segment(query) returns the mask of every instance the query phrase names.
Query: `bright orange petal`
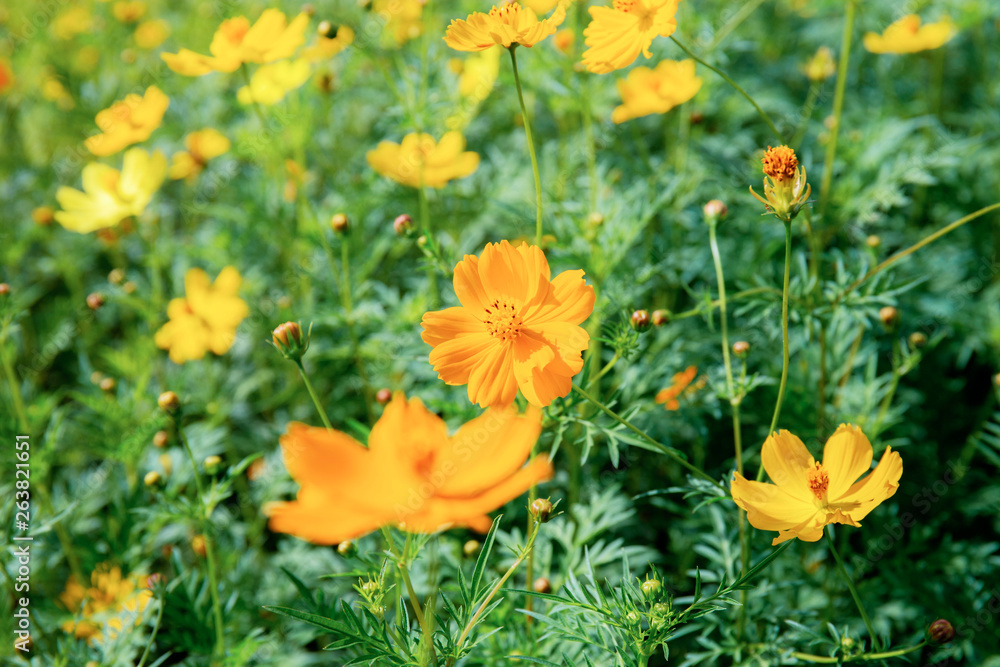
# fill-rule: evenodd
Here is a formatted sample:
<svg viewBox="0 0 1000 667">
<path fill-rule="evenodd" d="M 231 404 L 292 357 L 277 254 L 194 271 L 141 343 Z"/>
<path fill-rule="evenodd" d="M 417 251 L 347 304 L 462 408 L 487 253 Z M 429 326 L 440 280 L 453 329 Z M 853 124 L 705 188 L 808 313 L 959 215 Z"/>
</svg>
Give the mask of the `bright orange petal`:
<svg viewBox="0 0 1000 667">
<path fill-rule="evenodd" d="M 513 353 L 508 345 L 496 345 L 480 356 L 480 360 L 470 374 L 467 388 L 470 401 L 484 407 L 508 407 L 513 403 L 517 393 L 518 387 L 513 368 Z"/>
</svg>

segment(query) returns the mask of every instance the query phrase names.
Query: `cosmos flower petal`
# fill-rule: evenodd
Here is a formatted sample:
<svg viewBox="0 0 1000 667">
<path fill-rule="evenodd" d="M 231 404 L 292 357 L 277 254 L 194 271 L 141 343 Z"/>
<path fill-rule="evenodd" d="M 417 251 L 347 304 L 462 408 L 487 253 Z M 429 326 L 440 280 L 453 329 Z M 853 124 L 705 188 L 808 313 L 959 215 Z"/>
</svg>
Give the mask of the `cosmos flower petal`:
<svg viewBox="0 0 1000 667">
<path fill-rule="evenodd" d="M 777 486 L 745 479 L 742 475 L 736 472 L 731 484 L 732 496 L 737 505 L 746 510 L 749 522 L 756 528 L 762 530 L 787 530 L 800 526 L 814 517 L 818 511 L 817 507 L 811 502 L 804 501 L 792 496 Z"/>
<path fill-rule="evenodd" d="M 811 503 L 814 497 L 807 478 L 807 472 L 812 467 L 814 460 L 800 439 L 786 430 L 782 430 L 775 434 L 769 435 L 762 448 L 761 456 L 763 465 L 771 481 L 791 496 Z"/>
<path fill-rule="evenodd" d="M 822 464 L 829 476 L 828 496 L 831 502 L 837 502 L 860 476 L 870 469 L 873 456 L 872 445 L 858 427 L 841 424 L 825 445 Z"/>
<path fill-rule="evenodd" d="M 439 378 L 449 385 L 458 386 L 468 383 L 472 369 L 478 365 L 487 355 L 492 354 L 499 345 L 496 340 L 481 330 L 475 334 L 447 339 L 436 336 L 432 338 L 439 341 L 431 352 L 429 359 Z M 424 341 L 430 343 L 427 330 L 423 334 Z"/>
<path fill-rule="evenodd" d="M 513 355 L 507 346 L 495 345 L 479 357 L 479 361 L 470 371 L 467 390 L 470 401 L 484 407 L 507 407 L 513 404 L 519 387 L 513 369 Z"/>
<path fill-rule="evenodd" d="M 888 446 L 877 466 L 869 475 L 852 485 L 845 495 L 836 502 L 843 503 L 857 503 L 857 507 L 848 511 L 853 521 L 861 521 L 878 505 L 894 495 L 898 488 L 903 469 L 901 456 Z"/>
</svg>

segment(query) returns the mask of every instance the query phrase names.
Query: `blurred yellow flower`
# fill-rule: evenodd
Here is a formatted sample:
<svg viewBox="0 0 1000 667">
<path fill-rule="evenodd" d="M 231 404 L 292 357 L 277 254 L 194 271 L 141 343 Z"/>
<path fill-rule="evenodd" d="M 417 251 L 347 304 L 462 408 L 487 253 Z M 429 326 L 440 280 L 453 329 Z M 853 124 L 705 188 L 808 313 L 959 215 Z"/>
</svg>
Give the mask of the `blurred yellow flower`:
<svg viewBox="0 0 1000 667">
<path fill-rule="evenodd" d="M 319 35 L 316 44 L 303 50 L 301 57 L 313 62 L 329 59 L 341 52 L 353 43 L 355 35 L 354 31 L 347 25 L 335 26 L 331 25 L 325 33 Z"/>
<path fill-rule="evenodd" d="M 626 67 L 636 60 L 641 52 L 647 59 L 651 57 L 649 49 L 655 37 L 670 37 L 677 28 L 676 14 L 680 0 L 614 0 L 612 7 L 601 6 L 588 8 L 592 19 L 584 32 L 587 49 L 583 54 L 583 61 L 588 71 L 595 73 L 606 73 Z"/>
<path fill-rule="evenodd" d="M 50 74 L 45 77 L 42 82 L 41 89 L 42 94 L 45 99 L 56 102 L 63 111 L 73 109 L 76 103 L 61 82 L 56 78 Z"/>
<path fill-rule="evenodd" d="M 169 24 L 165 21 L 161 19 L 154 19 L 142 23 L 137 26 L 133 36 L 137 46 L 143 49 L 149 50 L 154 49 L 162 44 L 170 34 L 171 30 Z"/>
<path fill-rule="evenodd" d="M 828 47 L 823 46 L 819 48 L 814 56 L 809 60 L 805 66 L 804 71 L 807 77 L 814 82 L 820 82 L 832 76 L 836 73 L 836 64 L 834 60 L 833 53 Z"/>
<path fill-rule="evenodd" d="M 523 0 L 522 5 L 525 7 L 529 8 L 537 14 L 546 14 L 553 10 L 562 0 Z"/>
<path fill-rule="evenodd" d="M 673 375 L 671 386 L 664 389 L 657 393 L 654 400 L 658 404 L 664 404 L 664 408 L 669 411 L 677 411 L 680 407 L 678 397 L 688 389 L 697 374 L 697 367 L 692 365 L 688 367 L 683 371 Z"/>
<path fill-rule="evenodd" d="M 759 530 L 778 531 L 772 545 L 796 538 L 810 542 L 819 540 L 826 525 L 837 523 L 859 527 L 861 521 L 876 507 L 896 493 L 902 473 L 901 455 L 887 447 L 878 465 L 865 477 L 857 482 L 861 475 L 870 471 L 874 449 L 859 427 L 842 424 L 825 444 L 822 463 L 816 461 L 799 438 L 784 430 L 768 436 L 761 451 L 762 464 L 773 484 L 747 480 L 737 471 L 731 483 L 731 494 L 736 504 L 746 511 L 749 523 Z"/>
<path fill-rule="evenodd" d="M 617 124 L 635 118 L 652 114 L 664 113 L 693 98 L 702 87 L 702 79 L 695 74 L 695 61 L 690 59 L 682 61 L 663 60 L 653 69 L 640 66 L 631 70 L 625 79 L 621 79 L 617 83 L 623 104 L 613 109 L 612 120 Z"/>
<path fill-rule="evenodd" d="M 101 51 L 95 46 L 91 45 L 87 45 L 80 48 L 71 62 L 71 67 L 74 72 L 89 74 L 95 70 L 101 59 Z"/>
<path fill-rule="evenodd" d="M 87 233 L 116 225 L 129 216 L 137 216 L 142 213 L 163 181 L 166 169 L 166 157 L 158 151 L 150 155 L 144 149 L 134 148 L 125 152 L 121 171 L 100 163 L 91 163 L 84 167 L 82 174 L 83 191 L 63 186 L 58 189 L 56 197 L 63 210 L 55 212 L 55 220 L 68 229 L 80 233 Z"/>
<path fill-rule="evenodd" d="M 412 133 L 404 137 L 401 144 L 383 141 L 366 155 L 368 163 L 375 171 L 404 185 L 417 188 L 424 186 L 438 188 L 443 187 L 451 180 L 468 176 L 478 168 L 480 158 L 476 152 L 465 151 L 465 140 L 460 132 L 451 131 L 444 134 L 438 143 L 431 135 L 423 133 Z"/>
<path fill-rule="evenodd" d="M 225 153 L 230 149 L 231 143 L 227 138 L 215 129 L 208 128 L 188 134 L 185 138 L 186 151 L 181 151 L 173 155 L 168 177 L 175 180 L 186 179 L 191 183 L 205 167 L 208 161 Z"/>
<path fill-rule="evenodd" d="M 590 335 L 579 325 L 591 315 L 595 301 L 595 290 L 585 283 L 583 270 L 564 271 L 552 279 L 548 261 L 539 246 L 524 244 L 516 247 L 505 241 L 487 244 L 480 256 L 467 255 L 455 266 L 453 284 L 461 306 L 425 313 L 422 319 L 422 340 L 433 348 L 428 358 L 441 380 L 452 386 L 466 385 L 469 400 L 483 407 L 507 407 L 513 403 L 519 391 L 530 404 L 543 408 L 571 391 L 573 378 L 583 367 L 582 353 L 589 347 Z"/>
<path fill-rule="evenodd" d="M 300 486 L 296 500 L 271 504 L 266 511 L 272 531 L 289 533 L 318 544 L 335 544 L 362 536 L 390 524 L 412 533 L 430 533 L 453 527 L 469 527 L 484 533 L 492 526 L 488 513 L 523 494 L 534 484 L 552 478 L 552 464 L 547 456 L 537 456 L 524 466 L 541 431 L 541 411 L 535 408 L 520 416 L 515 410 L 491 410 L 463 425 L 450 437 L 445 422 L 415 398 L 409 400 L 397 391 L 372 430 L 366 447 L 344 432 L 292 423 L 280 441 L 286 468 Z M 335 507 L 350 511 L 330 511 Z"/>
<path fill-rule="evenodd" d="M 233 72 L 244 63 L 267 63 L 290 57 L 304 42 L 304 32 L 308 24 L 308 16 L 302 12 L 289 23 L 284 14 L 276 9 L 266 9 L 252 27 L 248 19 L 242 16 L 225 20 L 216 31 L 209 49 L 212 55 L 206 56 L 183 48 L 178 54 L 164 53 L 160 55 L 173 71 L 186 76 L 200 76 L 214 71 Z"/>
<path fill-rule="evenodd" d="M 509 48 L 513 45 L 532 46 L 554 33 L 565 17 L 565 4 L 559 3 L 553 15 L 543 20 L 539 20 L 535 12 L 529 8 L 523 8 L 516 2 L 506 2 L 492 7 L 489 13 L 474 12 L 465 19 L 454 19 L 447 28 L 444 40 L 451 48 L 462 51 L 481 51 L 497 45 Z"/>
<path fill-rule="evenodd" d="M 169 320 L 155 333 L 155 343 L 159 348 L 169 350 L 169 358 L 179 365 L 191 360 L 202 359 L 209 350 L 218 356 L 227 352 L 235 341 L 235 332 L 239 325 L 249 314 L 249 307 L 237 294 L 242 281 L 240 274 L 234 267 L 230 266 L 223 269 L 213 283 L 204 271 L 196 268 L 188 271 L 185 276 L 185 297 L 172 299 L 169 304 L 167 312 Z"/>
<path fill-rule="evenodd" d="M 79 34 L 84 33 L 90 30 L 93 23 L 90 11 L 87 7 L 78 5 L 78 6 L 68 8 L 62 12 L 53 20 L 51 29 L 57 38 L 63 40 L 69 40 Z"/>
<path fill-rule="evenodd" d="M 119 567 L 103 564 L 91 573 L 91 586 L 86 588 L 73 576 L 68 580 L 64 592 L 59 596 L 63 606 L 78 619 L 68 620 L 61 625 L 63 631 L 72 634 L 77 638 L 91 640 L 114 639 L 127 621 L 137 625 L 141 622 L 143 613 L 153 598 L 152 592 L 145 587 L 145 578 L 135 574 L 124 578 Z"/>
<path fill-rule="evenodd" d="M 133 23 L 138 21 L 145 16 L 147 9 L 146 3 L 139 0 L 120 0 L 112 6 L 112 12 L 117 20 L 123 23 Z"/>
<path fill-rule="evenodd" d="M 953 38 L 957 32 L 955 25 L 947 16 L 936 23 L 930 23 L 922 26 L 920 16 L 910 14 L 889 25 L 881 35 L 873 32 L 866 33 L 863 39 L 864 46 L 869 52 L 881 54 L 906 54 L 939 48 Z"/>
<path fill-rule="evenodd" d="M 425 2 L 421 0 L 375 0 L 372 4 L 372 11 L 382 20 L 386 33 L 390 35 L 398 47 L 407 42 L 420 36 L 423 31 L 422 14 Z"/>
<path fill-rule="evenodd" d="M 459 92 L 463 97 L 470 98 L 478 102 L 485 100 L 493 89 L 499 75 L 501 51 L 497 49 L 490 49 L 483 52 L 474 54 L 465 59 L 459 79 Z"/>
<path fill-rule="evenodd" d="M 566 55 L 569 55 L 576 40 L 576 34 L 571 28 L 564 28 L 555 33 L 553 40 L 555 47 L 561 52 Z"/>
<path fill-rule="evenodd" d="M 118 152 L 130 145 L 144 141 L 160 126 L 164 114 L 169 104 L 169 99 L 158 87 L 154 85 L 147 88 L 144 95 L 130 94 L 123 100 L 116 102 L 96 115 L 96 123 L 103 133 L 86 138 L 85 144 L 90 152 L 99 156 L 107 156 Z"/>
<path fill-rule="evenodd" d="M 241 104 L 248 105 L 254 103 L 269 105 L 274 105 L 283 99 L 287 93 L 302 86 L 310 77 L 310 62 L 303 58 L 293 60 L 287 60 L 259 67 L 254 73 L 250 81 L 250 85 L 241 87 L 237 93 L 238 100 Z"/>
<path fill-rule="evenodd" d="M 0 59 L 0 96 L 8 89 L 13 86 L 15 79 L 14 74 L 10 66 L 9 62 L 4 59 Z"/>
</svg>

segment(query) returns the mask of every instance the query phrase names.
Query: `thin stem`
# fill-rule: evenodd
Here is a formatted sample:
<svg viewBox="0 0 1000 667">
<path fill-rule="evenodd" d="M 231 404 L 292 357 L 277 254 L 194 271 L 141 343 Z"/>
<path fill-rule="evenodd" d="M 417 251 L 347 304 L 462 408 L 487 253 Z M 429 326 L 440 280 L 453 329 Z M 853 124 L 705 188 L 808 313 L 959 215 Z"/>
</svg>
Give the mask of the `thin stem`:
<svg viewBox="0 0 1000 667">
<path fill-rule="evenodd" d="M 596 383 L 600 381 L 600 379 L 610 371 L 621 357 L 621 352 L 616 350 L 611 360 L 601 369 L 599 373 L 590 380 L 587 387 L 589 389 Z"/>
<path fill-rule="evenodd" d="M 325 426 L 329 430 L 334 430 L 325 410 L 319 400 L 318 396 L 311 383 L 302 363 L 301 359 L 297 359 L 296 364 L 301 376 L 319 414 Z"/>
<path fill-rule="evenodd" d="M 926 640 L 916 645 L 909 647 L 883 652 L 863 654 L 846 660 L 838 657 L 821 656 L 800 652 L 794 652 L 790 655 L 798 659 L 813 663 L 830 664 L 840 664 L 844 662 L 849 662 L 860 661 L 864 662 L 882 660 L 889 658 L 898 657 L 922 649 L 926 644 Z"/>
<path fill-rule="evenodd" d="M 261 123 L 262 127 L 266 127 L 266 120 L 263 111 L 254 96 L 251 84 L 251 81 L 246 64 L 242 63 L 240 67 L 240 70 L 247 88 L 248 94 L 256 114 Z"/>
<path fill-rule="evenodd" d="M 863 605 L 852 579 L 847 571 L 842 558 L 836 548 L 833 537 L 833 530 L 831 525 L 826 534 L 829 549 L 833 555 L 837 565 L 838 570 L 845 582 L 857 607 L 864 622 L 872 642 L 872 647 L 876 649 L 881 648 L 878 639 L 870 619 Z"/>
<path fill-rule="evenodd" d="M 436 307 L 440 300 L 437 278 L 437 268 L 436 264 L 440 262 L 440 254 L 432 234 L 429 209 L 429 204 L 424 179 L 424 164 L 421 160 L 420 169 L 420 185 L 418 189 L 418 198 L 420 221 L 424 236 L 434 253 L 434 262 L 427 267 L 427 275 L 429 287 L 429 307 Z"/>
<path fill-rule="evenodd" d="M 713 301 L 700 305 L 692 309 L 675 314 L 670 315 L 671 321 L 674 321 L 700 315 L 705 313 L 707 308 L 710 311 L 720 306 L 720 300 L 713 300 Z M 767 293 L 773 293 L 777 294 L 780 292 L 776 288 L 764 286 L 760 286 L 738 292 L 729 297 L 727 301 L 734 301 L 758 294 Z"/>
<path fill-rule="evenodd" d="M 606 414 L 630 430 L 653 447 L 697 476 L 711 483 L 728 495 L 728 489 L 699 468 L 690 463 L 681 457 L 670 448 L 660 443 L 643 431 L 624 419 L 578 385 L 573 384 L 572 388 L 595 405 Z"/>
<path fill-rule="evenodd" d="M 746 98 L 754 107 L 762 119 L 778 139 L 783 142 L 784 138 L 782 134 L 777 128 L 768 115 L 747 92 L 726 74 L 697 56 L 692 52 L 678 40 L 672 36 L 671 38 L 688 56 L 717 74 L 731 86 Z"/>
<path fill-rule="evenodd" d="M 433 638 L 427 619 L 414 588 L 407 567 L 407 562 L 397 548 L 388 526 L 383 526 L 381 530 L 387 542 L 390 552 L 396 558 L 397 566 L 416 618 L 423 634 L 423 640 L 427 642 L 432 663 L 436 665 L 436 658 L 434 657 Z M 409 543 L 409 534 L 406 541 Z M 404 546 L 404 551 L 408 550 Z"/>
<path fill-rule="evenodd" d="M 874 424 L 871 430 L 871 438 L 877 438 L 881 432 L 881 427 L 890 408 L 895 394 L 898 388 L 900 380 L 902 376 L 900 343 L 898 337 L 894 337 L 893 342 L 892 371 L 892 378 L 888 389 L 882 401 Z"/>
<path fill-rule="evenodd" d="M 807 97 L 800 115 L 800 119 L 795 132 L 789 144 L 793 149 L 798 149 L 803 139 L 808 128 L 809 121 L 812 117 L 821 86 L 819 82 L 813 81 L 807 94 Z"/>
<path fill-rule="evenodd" d="M 715 35 L 711 44 L 707 47 L 706 52 L 710 52 L 717 48 L 726 37 L 730 34 L 764 2 L 764 0 L 750 0 L 740 8 Z"/>
<path fill-rule="evenodd" d="M 152 632 L 137 667 L 144 667 L 146 661 L 159 630 L 165 605 L 165 600 L 161 599 L 158 601 L 160 602 L 158 611 Z"/>
<path fill-rule="evenodd" d="M 516 43 L 509 48 L 517 92 L 523 120 L 529 153 L 531 161 L 534 179 L 536 198 L 536 233 L 535 244 L 541 246 L 543 231 L 543 206 L 540 173 L 531 131 L 529 115 L 525 105 L 516 59 Z"/>
<path fill-rule="evenodd" d="M 455 646 L 455 657 L 459 656 L 466 639 L 480 617 L 507 580 L 511 577 L 518 567 L 533 550 L 533 546 L 540 530 L 541 522 L 535 520 L 533 529 L 530 533 L 529 538 L 523 551 L 501 578 L 476 610 L 464 628 Z"/>
<path fill-rule="evenodd" d="M 783 363 L 778 395 L 768 434 L 772 434 L 776 428 L 785 394 L 790 359 L 789 348 L 788 309 L 792 238 L 791 233 L 791 222 L 785 222 L 785 233 L 786 241 L 782 295 L 782 341 Z"/>
<path fill-rule="evenodd" d="M 854 27 L 856 0 L 848 0 L 846 4 L 846 11 L 834 100 L 833 116 L 834 122 L 826 152 L 820 191 L 819 215 L 825 226 L 826 220 L 825 215 L 829 200 L 829 192 L 832 182 L 833 170 L 838 144 L 846 87 Z"/>
<path fill-rule="evenodd" d="M 11 361 L 8 357 L 7 352 L 8 326 L 5 324 L 2 337 L 0 337 L 0 357 L 8 383 L 19 425 L 22 433 L 26 435 L 30 435 L 30 427 L 18 380 L 12 365 Z"/>
<path fill-rule="evenodd" d="M 352 291 L 350 272 L 350 249 L 348 233 L 346 231 L 341 238 L 341 267 L 342 271 L 341 288 L 341 296 L 343 308 L 351 345 L 352 354 L 360 377 L 366 413 L 369 423 L 373 423 L 372 393 L 367 371 L 361 356 L 359 339 L 354 326 Z"/>
</svg>

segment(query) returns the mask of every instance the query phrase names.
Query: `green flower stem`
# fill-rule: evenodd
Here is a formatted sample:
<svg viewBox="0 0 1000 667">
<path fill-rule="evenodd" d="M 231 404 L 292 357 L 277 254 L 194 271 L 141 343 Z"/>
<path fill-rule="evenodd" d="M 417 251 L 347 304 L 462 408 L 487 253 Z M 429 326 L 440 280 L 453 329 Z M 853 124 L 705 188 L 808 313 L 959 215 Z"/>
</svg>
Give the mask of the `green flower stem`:
<svg viewBox="0 0 1000 667">
<path fill-rule="evenodd" d="M 354 325 L 353 304 L 350 271 L 350 249 L 349 232 L 345 232 L 341 238 L 341 267 L 342 271 L 341 288 L 341 298 L 351 345 L 352 355 L 362 383 L 362 390 L 366 413 L 369 423 L 373 423 L 374 417 L 372 402 L 372 392 L 367 371 L 360 352 L 360 342 Z"/>
<path fill-rule="evenodd" d="M 241 63 L 240 70 L 246 86 L 250 100 L 257 116 L 261 123 L 262 127 L 267 127 L 266 118 L 252 91 L 251 81 L 247 67 L 245 63 Z"/>
<path fill-rule="evenodd" d="M 768 436 L 774 433 L 779 417 L 786 389 L 790 357 L 789 346 L 788 313 L 791 252 L 792 239 L 791 234 L 791 221 L 785 221 L 785 234 L 786 240 L 782 297 L 782 340 L 783 362 L 777 400 L 768 432 Z M 764 470 L 762 464 L 757 473 L 757 482 L 762 479 Z"/>
<path fill-rule="evenodd" d="M 728 496 L 729 490 L 702 470 L 681 457 L 671 449 L 661 444 L 643 431 L 624 419 L 578 385 L 573 384 L 572 388 L 613 419 L 627 428 L 656 449 L 697 476 L 713 484 Z"/>
<path fill-rule="evenodd" d="M 535 244 L 541 246 L 543 231 L 543 206 L 540 173 L 531 131 L 529 115 L 524 100 L 516 59 L 516 43 L 509 48 L 512 64 L 514 77 L 526 135 L 528 149 L 531 161 L 534 179 L 536 198 L 536 233 Z"/>
<path fill-rule="evenodd" d="M 600 371 L 595 377 L 591 379 L 587 386 L 588 390 L 592 387 L 605 375 L 612 369 L 621 357 L 621 352 L 616 350 L 612 358 Z"/>
<path fill-rule="evenodd" d="M 880 645 L 871 621 L 863 605 L 852 579 L 847 571 L 842 558 L 836 548 L 834 542 L 832 525 L 826 533 L 828 546 L 830 551 L 834 557 L 839 572 L 846 584 L 857 607 L 868 631 L 872 644 L 872 648 L 879 649 Z"/>
<path fill-rule="evenodd" d="M 763 4 L 764 0 L 749 0 L 716 32 L 713 40 L 706 50 L 706 52 L 711 52 L 716 48 L 747 18 L 759 7 Z"/>
<path fill-rule="evenodd" d="M 897 336 L 893 338 L 892 373 L 892 378 L 888 389 L 880 405 L 875 422 L 871 429 L 870 434 L 871 439 L 878 438 L 881 432 L 881 428 L 890 408 L 895 394 L 898 388 L 900 380 L 902 376 L 901 359 L 901 352 L 899 338 Z"/>
<path fill-rule="evenodd" d="M 5 323 L 0 341 L 0 359 L 2 363 L 20 429 L 23 434 L 30 435 L 30 426 L 17 377 L 14 370 L 11 360 L 8 356 L 8 349 L 15 350 L 13 344 L 8 348 L 7 344 L 9 324 Z"/>
<path fill-rule="evenodd" d="M 165 605 L 165 601 L 161 599 L 159 601 L 159 606 L 153 630 L 148 641 L 137 667 L 144 667 L 146 661 L 159 630 Z"/>
<path fill-rule="evenodd" d="M 916 651 L 921 649 L 926 645 L 926 641 L 913 646 L 884 652 L 870 653 L 863 654 L 846 660 L 842 658 L 826 656 L 819 656 L 811 654 L 799 652 L 794 652 L 790 655 L 798 659 L 813 663 L 832 664 L 840 664 L 844 662 L 852 662 L 859 661 L 864 662 L 884 660 L 884 659 L 902 656 Z"/>
<path fill-rule="evenodd" d="M 432 234 L 428 200 L 423 178 L 423 164 L 421 161 L 420 185 L 418 189 L 418 199 L 420 219 L 420 225 L 434 256 L 434 262 L 427 266 L 427 275 L 429 287 L 429 308 L 437 307 L 440 301 L 440 296 L 437 278 L 437 264 L 441 262 L 440 254 L 435 240 Z"/>
<path fill-rule="evenodd" d="M 497 583 L 486 598 L 476 610 L 464 628 L 455 646 L 455 657 L 459 656 L 466 639 L 480 617 L 503 586 L 529 554 L 533 552 L 533 547 L 540 530 L 541 522 L 534 520 L 533 528 L 530 532 L 528 540 L 524 549 L 518 557 Z"/>
<path fill-rule="evenodd" d="M 325 426 L 328 430 L 333 430 L 331 423 L 308 377 L 308 376 L 300 359 L 294 360 L 306 387 L 323 422 Z"/>
<path fill-rule="evenodd" d="M 826 224 L 826 212 L 829 200 L 829 192 L 832 182 L 833 170 L 838 144 L 847 80 L 854 26 L 856 4 L 857 0 L 847 0 L 846 11 L 835 93 L 833 112 L 834 123 L 825 156 L 823 175 L 819 195 L 820 200 L 818 210 L 820 219 Z"/>
<path fill-rule="evenodd" d="M 762 119 L 774 134 L 779 141 L 783 142 L 784 138 L 768 115 L 746 91 L 732 79 L 722 71 L 716 68 L 697 56 L 679 41 L 675 37 L 671 37 L 675 44 L 688 55 L 692 59 L 716 73 L 731 86 L 746 98 L 754 107 Z"/>
<path fill-rule="evenodd" d="M 891 256 L 879 264 L 849 286 L 832 302 L 831 306 L 835 306 L 847 295 L 878 273 L 932 242 L 971 221 L 995 210 L 1000 209 L 1000 202 L 985 207 L 958 220 L 929 235 L 915 244 Z"/>
<path fill-rule="evenodd" d="M 423 635 L 422 641 L 426 642 L 425 646 L 428 647 L 425 654 L 421 655 L 421 665 L 436 664 L 433 645 L 433 635 L 412 583 L 407 566 L 408 564 L 403 554 L 400 554 L 388 526 L 383 526 L 381 530 L 389 548 L 391 554 L 396 558 L 398 571 L 402 580 L 415 615 Z M 408 547 L 403 549 L 408 552 Z"/>
<path fill-rule="evenodd" d="M 712 300 L 692 309 L 671 315 L 669 320 L 674 321 L 688 318 L 704 314 L 712 311 L 721 305 L 719 300 Z M 772 287 L 760 286 L 738 292 L 729 297 L 727 301 L 736 301 L 751 296 L 764 293 L 770 293 L 779 294 L 780 291 Z"/>
<path fill-rule="evenodd" d="M 198 497 L 204 508 L 204 514 L 201 519 L 204 529 L 203 537 L 205 542 L 206 556 L 206 569 L 209 580 L 214 620 L 216 641 L 214 646 L 213 655 L 218 658 L 224 657 L 226 653 L 222 609 L 219 594 L 219 589 L 213 543 L 211 536 L 210 516 L 212 509 L 206 503 L 206 496 L 196 460 L 181 426 L 178 415 L 173 415 L 176 434 L 186 453 L 190 463 Z"/>
<path fill-rule="evenodd" d="M 813 81 L 810 86 L 807 96 L 800 115 L 800 119 L 793 137 L 789 143 L 790 147 L 797 150 L 804 138 L 807 130 L 809 121 L 812 117 L 821 87 L 818 82 Z"/>
</svg>

